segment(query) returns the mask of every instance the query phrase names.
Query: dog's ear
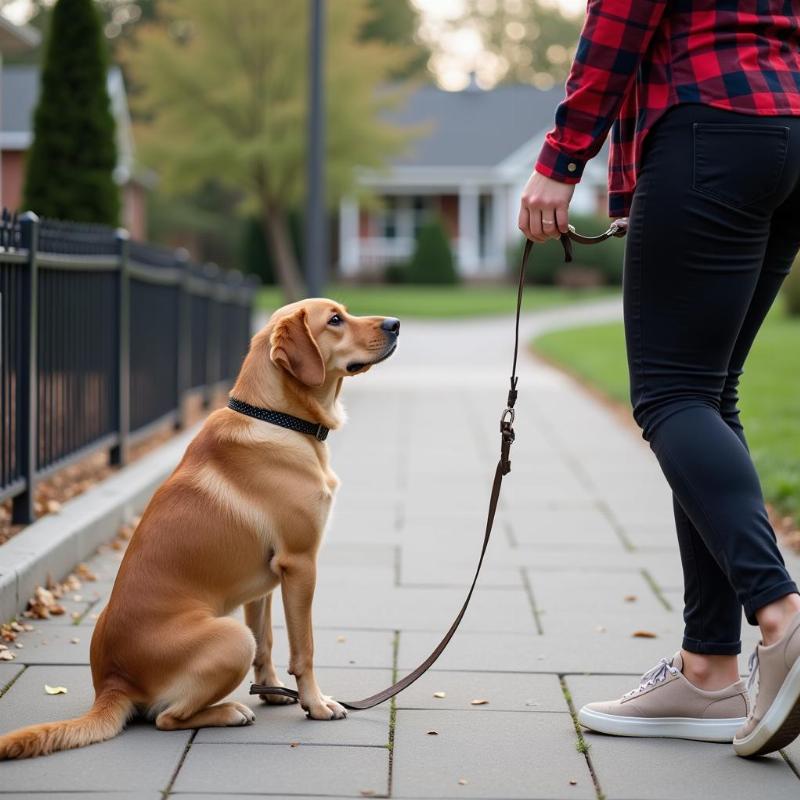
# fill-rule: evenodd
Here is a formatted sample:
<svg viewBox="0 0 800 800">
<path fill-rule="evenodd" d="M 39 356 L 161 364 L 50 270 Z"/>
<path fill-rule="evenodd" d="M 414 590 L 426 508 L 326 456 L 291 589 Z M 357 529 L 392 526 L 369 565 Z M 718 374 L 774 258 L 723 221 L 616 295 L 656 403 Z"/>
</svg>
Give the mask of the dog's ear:
<svg viewBox="0 0 800 800">
<path fill-rule="evenodd" d="M 324 361 L 308 325 L 306 310 L 302 307 L 293 313 L 281 319 L 277 322 L 270 338 L 270 358 L 272 362 L 282 367 L 302 383 L 311 387 L 319 387 L 324 383 L 326 372 Z"/>
</svg>

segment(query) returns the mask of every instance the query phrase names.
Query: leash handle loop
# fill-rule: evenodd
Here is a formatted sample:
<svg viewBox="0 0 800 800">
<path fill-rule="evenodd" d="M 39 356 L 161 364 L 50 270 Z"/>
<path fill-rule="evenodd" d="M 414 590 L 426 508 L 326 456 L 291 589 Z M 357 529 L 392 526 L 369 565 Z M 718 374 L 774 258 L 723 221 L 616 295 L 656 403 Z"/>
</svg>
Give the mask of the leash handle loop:
<svg viewBox="0 0 800 800">
<path fill-rule="evenodd" d="M 337 701 L 350 710 L 366 710 L 391 699 L 413 683 L 433 665 L 447 646 L 458 628 L 466 612 L 478 580 L 491 535 L 503 478 L 511 470 L 510 449 L 515 439 L 514 424 L 518 381 L 517 370 L 520 324 L 525 273 L 533 243 L 526 239 L 520 265 L 517 292 L 513 361 L 507 404 L 501 416 L 500 425 L 501 440 L 500 453 L 491 489 L 483 541 L 476 569 L 464 603 L 447 632 L 431 654 L 417 667 L 391 686 L 363 700 L 349 701 Z M 588 237 L 576 233 L 573 227 L 569 225 L 569 232 L 560 236 L 566 263 L 572 260 L 572 241 L 584 244 L 594 244 L 602 242 L 611 237 L 623 237 L 627 230 L 627 219 L 620 219 L 611 224 L 608 230 L 598 236 Z M 252 684 L 250 694 L 277 695 L 299 700 L 298 691 L 286 687 Z"/>
</svg>

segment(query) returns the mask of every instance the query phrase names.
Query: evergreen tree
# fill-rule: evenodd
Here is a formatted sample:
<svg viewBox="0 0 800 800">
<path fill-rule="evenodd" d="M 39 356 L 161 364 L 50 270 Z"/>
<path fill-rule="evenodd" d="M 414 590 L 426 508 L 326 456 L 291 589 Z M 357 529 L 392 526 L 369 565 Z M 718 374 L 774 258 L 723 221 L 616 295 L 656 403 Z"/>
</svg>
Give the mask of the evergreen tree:
<svg viewBox="0 0 800 800">
<path fill-rule="evenodd" d="M 92 0 L 58 0 L 53 10 L 41 81 L 41 93 L 34 120 L 34 140 L 29 154 L 24 195 L 24 206 L 45 217 L 117 225 L 119 212 L 119 191 L 112 177 L 116 161 L 115 130 L 107 88 L 107 64 L 99 17 Z"/>
</svg>

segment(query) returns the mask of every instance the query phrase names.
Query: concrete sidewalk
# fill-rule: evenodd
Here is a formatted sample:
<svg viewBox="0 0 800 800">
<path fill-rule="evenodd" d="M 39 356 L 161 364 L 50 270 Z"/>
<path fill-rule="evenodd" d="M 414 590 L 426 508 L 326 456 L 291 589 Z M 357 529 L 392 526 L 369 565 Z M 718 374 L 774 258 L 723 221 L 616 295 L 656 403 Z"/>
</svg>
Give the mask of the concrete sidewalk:
<svg viewBox="0 0 800 800">
<path fill-rule="evenodd" d="M 263 708 L 240 688 L 238 699 L 252 704 L 258 717 L 254 727 L 167 733 L 136 723 L 113 741 L 39 760 L 0 764 L 0 798 L 77 796 L 127 798 L 247 796 L 445 798 L 796 798 L 800 793 L 800 746 L 756 761 L 739 760 L 728 746 L 666 740 L 639 740 L 577 734 L 571 713 L 585 701 L 614 697 L 636 685 L 640 674 L 679 647 L 681 631 L 681 574 L 671 517 L 671 498 L 653 457 L 638 436 L 558 372 L 523 355 L 512 471 L 508 477 L 482 579 L 461 629 L 434 669 L 395 702 L 333 724 L 306 721 L 298 707 Z M 343 483 L 322 557 L 315 607 L 316 661 L 323 691 L 341 698 L 362 697 L 379 690 L 427 656 L 459 609 L 477 559 L 498 446 L 498 422 L 506 394 L 513 333 L 510 318 L 465 322 L 404 322 L 399 352 L 372 373 L 347 382 L 345 396 L 351 422 L 330 438 L 334 466 Z M 78 615 L 39 623 L 22 638 L 16 661 L 0 664 L 0 730 L 79 714 L 92 702 L 87 652 L 93 623 L 111 587 L 119 553 L 110 551 L 91 562 L 99 577 L 66 605 Z M 526 315 L 525 335 L 554 326 L 619 316 L 619 304 L 612 300 L 576 310 Z M 287 663 L 285 633 L 278 608 L 277 661 Z M 68 695 L 47 696 L 44 684 L 66 686 Z M 755 640 L 754 631 L 744 628 L 747 649 Z M 800 576 L 800 560 L 790 557 L 791 571 Z"/>
</svg>

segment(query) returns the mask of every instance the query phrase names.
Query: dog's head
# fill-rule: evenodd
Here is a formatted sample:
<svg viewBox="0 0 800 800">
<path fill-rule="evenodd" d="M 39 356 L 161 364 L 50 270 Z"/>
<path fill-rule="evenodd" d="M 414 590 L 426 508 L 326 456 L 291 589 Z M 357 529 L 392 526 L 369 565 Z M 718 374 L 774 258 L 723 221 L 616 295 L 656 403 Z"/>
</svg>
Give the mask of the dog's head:
<svg viewBox="0 0 800 800">
<path fill-rule="evenodd" d="M 270 320 L 271 331 L 269 340 L 271 361 L 283 369 L 306 386 L 319 387 L 331 379 L 362 373 L 390 356 L 396 349 L 400 323 L 396 318 L 375 316 L 361 317 L 351 315 L 339 302 L 323 298 L 314 298 L 287 305 L 275 311 Z"/>
</svg>

